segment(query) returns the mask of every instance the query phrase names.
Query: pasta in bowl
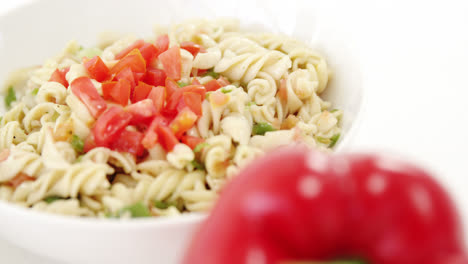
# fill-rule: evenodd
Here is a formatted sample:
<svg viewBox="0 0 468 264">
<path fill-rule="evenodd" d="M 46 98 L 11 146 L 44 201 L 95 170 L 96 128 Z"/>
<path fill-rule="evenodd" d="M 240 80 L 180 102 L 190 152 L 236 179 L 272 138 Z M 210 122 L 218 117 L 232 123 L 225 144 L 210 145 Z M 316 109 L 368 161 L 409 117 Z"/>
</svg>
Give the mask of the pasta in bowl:
<svg viewBox="0 0 468 264">
<path fill-rule="evenodd" d="M 18 71 L 6 84 L 5 102 L 7 109 L 1 121 L 0 197 L 4 200 L 45 212 L 79 216 L 116 217 L 138 217 L 176 215 L 186 212 L 205 212 L 209 210 L 224 186 L 240 169 L 265 152 L 282 145 L 300 143 L 327 151 L 335 145 L 341 134 L 340 119 L 344 113 L 319 96 L 326 89 L 330 72 L 324 57 L 301 41 L 282 35 L 270 33 L 256 33 L 240 30 L 238 21 L 233 19 L 201 20 L 188 21 L 165 28 L 159 27 L 156 37 L 146 40 L 128 36 L 117 39 L 107 39 L 95 47 L 86 48 L 73 41 L 69 42 L 61 53 L 40 66 Z"/>
<path fill-rule="evenodd" d="M 257 35 L 245 26 L 253 23 L 232 10 L 223 14 L 242 18 L 240 28 L 231 20 L 199 20 L 156 29 L 153 35 L 139 31 L 143 26 L 150 27 L 157 22 L 170 24 L 171 19 L 163 13 L 158 17 L 151 16 L 161 3 L 132 1 L 131 5 L 120 8 L 107 20 L 98 19 L 112 2 L 108 1 L 93 2 L 94 9 L 81 8 L 92 1 L 82 1 L 82 5 L 76 7 L 81 15 L 52 11 L 68 9 L 67 1 L 43 0 L 1 18 L 0 52 L 8 63 L 0 63 L 1 82 L 12 80 L 5 75 L 14 68 L 39 63 L 40 67 L 32 68 L 26 76 L 16 78 L 27 82 L 12 83 L 15 99 L 2 115 L 2 130 L 7 122 L 14 133 L 13 137 L 2 137 L 1 147 L 9 152 L 4 158 L 20 157 L 28 168 L 15 167 L 34 180 L 18 181 L 25 185 L 22 193 L 9 182 L 19 174 L 8 168 L 9 178 L 2 179 L 1 198 L 11 202 L 0 202 L 1 236 L 38 254 L 73 263 L 155 263 L 177 263 L 192 232 L 201 221 L 213 202 L 225 183 L 250 161 L 279 145 L 302 139 L 326 151 L 336 139 L 335 149 L 343 148 L 352 137 L 362 108 L 362 86 L 360 82 L 359 64 L 348 46 L 325 33 L 340 35 L 342 24 L 327 16 L 331 23 L 322 23 L 322 35 L 312 44 L 263 29 Z M 168 49 L 178 45 L 183 66 L 189 60 L 197 71 L 188 71 L 181 67 L 181 80 L 173 81 L 182 89 L 191 86 L 194 78 L 207 90 L 207 83 L 223 85 L 200 99 L 202 113 L 184 135 L 203 139 L 202 143 L 176 137 L 172 151 L 165 150 L 163 144 L 158 144 L 136 155 L 120 150 L 126 144 L 113 144 L 122 138 L 129 142 L 136 137 L 113 137 L 110 145 L 85 149 L 87 138 L 92 135 L 98 119 L 71 87 L 74 81 L 89 78 L 99 96 L 105 100 L 108 109 L 115 107 L 131 113 L 132 97 L 124 107 L 117 98 L 104 99 L 103 82 L 91 77 L 82 58 L 93 59 L 97 54 L 109 70 L 120 60 L 111 58 L 139 40 L 155 45 L 158 37 L 166 34 L 170 37 Z M 313 69 L 300 59 L 300 53 L 290 57 L 290 43 L 313 51 L 316 46 L 326 57 L 309 57 L 317 74 L 316 79 L 308 79 Z M 110 38 L 98 45 L 88 44 L 100 32 L 109 28 L 124 32 L 137 32 L 137 37 L 122 36 Z M 201 25 L 222 23 L 227 29 L 223 37 L 215 35 L 221 31 L 204 32 L 210 38 L 192 36 L 196 24 Z M 35 30 L 18 21 L 31 13 L 44 15 L 37 22 L 38 26 Z M 298 99 L 284 107 L 278 94 L 282 84 L 286 94 Z M 37 39 L 36 50 L 23 47 L 24 39 L 17 32 Z M 200 11 L 198 17 L 213 17 L 206 5 L 198 4 L 192 9 Z M 141 16 L 129 18 L 127 11 L 143 4 L 152 6 L 139 11 Z M 193 47 L 182 48 L 182 42 L 193 42 L 205 50 L 193 56 Z M 309 23 L 311 15 L 318 17 L 323 9 L 309 9 L 307 16 L 299 15 Z M 126 126 L 125 130 L 146 135 L 148 128 Z M 335 117 L 337 123 L 320 132 L 318 126 L 326 127 L 325 119 Z M 58 68 L 57 80 L 66 80 L 69 85 L 49 81 Z M 127 221 L 128 217 L 180 215 L 175 217 L 138 218 Z M 322 93 L 320 77 L 331 76 Z M 265 70 L 256 70 L 253 60 L 261 60 Z M 71 38 L 83 43 L 69 42 L 58 56 L 52 57 Z M 164 65 L 157 63 L 145 68 L 165 70 Z M 214 57 L 216 65 L 202 64 L 202 56 L 208 61 Z M 60 135 L 66 137 L 70 122 L 73 129 L 67 140 L 61 140 Z M 320 75 L 324 63 L 332 74 Z M 313 90 L 300 88 L 303 83 L 312 83 Z M 174 21 L 182 21 L 189 16 L 181 13 Z M 320 105 L 306 103 L 316 97 Z M 17 24 L 15 31 L 4 25 Z M 252 43 L 245 50 L 240 47 L 244 43 Z M 63 218 L 63 214 L 85 216 Z M 48 28 L 54 28 L 58 34 L 50 34 Z M 216 45 L 208 46 L 209 38 L 213 39 Z M 171 34 L 173 30 L 186 32 L 182 34 Z M 279 42 L 272 41 L 274 36 L 280 36 Z M 182 77 L 189 72 L 190 81 Z M 18 48 L 24 56 L 16 56 Z M 82 21 L 79 27 L 72 21 Z M 269 25 L 263 18 L 259 23 Z M 8 85 L 4 91 L 8 98 Z M 237 45 L 234 38 L 241 39 Z M 222 83 L 225 78 L 230 84 Z"/>
</svg>

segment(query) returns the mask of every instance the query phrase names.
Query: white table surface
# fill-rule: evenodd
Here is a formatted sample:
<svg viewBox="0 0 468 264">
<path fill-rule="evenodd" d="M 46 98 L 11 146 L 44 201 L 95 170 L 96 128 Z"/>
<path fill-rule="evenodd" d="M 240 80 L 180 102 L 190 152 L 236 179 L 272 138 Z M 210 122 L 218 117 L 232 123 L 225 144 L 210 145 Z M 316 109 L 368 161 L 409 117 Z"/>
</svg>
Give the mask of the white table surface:
<svg viewBox="0 0 468 264">
<path fill-rule="evenodd" d="M 336 12 L 340 12 L 356 26 L 368 28 L 359 36 L 366 40 L 363 44 L 362 48 L 375 55 L 364 58 L 367 67 L 365 73 L 368 97 L 366 111 L 362 120 L 362 125 L 352 145 L 352 149 L 384 149 L 403 153 L 433 169 L 448 188 L 452 190 L 455 199 L 459 205 L 468 228 L 468 194 L 457 186 L 468 186 L 468 21 L 468 2 L 463 1 L 441 1 L 435 4 L 428 1 L 403 1 L 399 2 L 391 1 L 368 1 L 348 3 L 343 2 L 336 5 Z M 12 264 L 56 264 L 58 263 L 35 256 L 0 239 L 0 262 Z M 30 0 L 0 0 L 0 14 L 18 6 Z M 354 16 L 355 9 L 366 10 Z"/>
</svg>

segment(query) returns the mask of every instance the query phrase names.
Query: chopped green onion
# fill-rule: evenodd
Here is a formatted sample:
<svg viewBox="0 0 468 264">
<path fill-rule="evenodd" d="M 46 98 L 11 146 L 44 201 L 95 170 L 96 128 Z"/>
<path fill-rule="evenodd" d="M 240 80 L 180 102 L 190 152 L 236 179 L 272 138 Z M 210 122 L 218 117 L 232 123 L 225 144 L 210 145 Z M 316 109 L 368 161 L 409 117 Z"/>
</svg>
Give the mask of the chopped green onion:
<svg viewBox="0 0 468 264">
<path fill-rule="evenodd" d="M 190 85 L 191 84 L 184 82 L 180 81 L 177 83 L 180 88 Z"/>
<path fill-rule="evenodd" d="M 78 157 L 75 161 L 75 163 L 77 163 L 81 162 L 84 156 L 85 155 L 82 155 L 78 156 Z"/>
<path fill-rule="evenodd" d="M 119 213 L 120 216 L 127 212 L 128 212 L 131 214 L 132 218 L 146 217 L 150 217 L 151 215 L 149 209 L 141 202 L 139 202 L 132 205 L 122 208 Z"/>
<path fill-rule="evenodd" d="M 37 94 L 39 90 L 39 88 L 35 88 L 31 93 L 33 95 L 37 95 Z"/>
<path fill-rule="evenodd" d="M 166 209 L 170 207 L 171 206 L 175 206 L 175 204 L 167 202 L 161 201 L 155 201 L 154 204 L 155 207 L 159 209 Z"/>
<path fill-rule="evenodd" d="M 60 115 L 58 112 L 54 112 L 52 116 L 53 117 L 51 117 L 54 122 L 57 120 Z"/>
<path fill-rule="evenodd" d="M 333 109 L 329 112 L 332 113 L 339 111 L 339 109 Z"/>
<path fill-rule="evenodd" d="M 192 160 L 191 163 L 192 164 L 194 168 L 201 170 L 205 170 L 205 166 L 201 163 L 196 160 Z"/>
<path fill-rule="evenodd" d="M 330 148 L 334 146 L 335 146 L 335 145 L 339 139 L 340 137 L 340 133 L 336 134 L 330 138 L 330 142 L 329 146 Z"/>
<path fill-rule="evenodd" d="M 102 54 L 102 50 L 98 48 L 94 47 L 90 48 L 81 49 L 78 53 L 78 57 L 80 58 L 82 58 L 86 57 L 91 59 L 92 58 L 96 56 L 100 56 Z"/>
<path fill-rule="evenodd" d="M 207 92 L 205 96 L 205 99 L 208 100 L 209 100 L 209 97 L 212 92 Z"/>
<path fill-rule="evenodd" d="M 204 74 L 204 76 L 210 76 L 215 79 L 218 79 L 219 78 L 219 74 L 213 71 L 215 70 L 211 69 L 209 71 Z"/>
<path fill-rule="evenodd" d="M 226 87 L 222 87 L 221 90 L 222 93 L 226 94 L 231 92 L 233 90 L 230 88 Z"/>
<path fill-rule="evenodd" d="M 330 139 L 328 138 L 323 137 L 319 136 L 317 136 L 316 139 L 317 141 L 323 144 L 330 144 Z"/>
<path fill-rule="evenodd" d="M 194 147 L 193 152 L 197 153 L 198 152 L 199 152 L 204 148 L 208 146 L 209 146 L 209 144 L 205 142 L 203 142 L 195 146 L 195 149 Z"/>
<path fill-rule="evenodd" d="M 73 135 L 71 139 L 71 144 L 73 148 L 74 148 L 76 152 L 81 153 L 83 152 L 84 144 L 83 140 L 79 137 L 77 135 Z"/>
<path fill-rule="evenodd" d="M 50 196 L 45 198 L 44 197 L 44 201 L 49 204 L 50 204 L 58 200 L 62 199 L 61 197 L 57 196 Z"/>
<path fill-rule="evenodd" d="M 105 212 L 104 216 L 107 218 L 115 218 L 116 216 L 110 212 Z"/>
<path fill-rule="evenodd" d="M 276 129 L 272 127 L 272 125 L 268 123 L 258 123 L 253 126 L 253 130 L 252 130 L 254 135 L 263 135 L 267 132 L 271 131 L 275 131 Z"/>
<path fill-rule="evenodd" d="M 247 106 L 257 105 L 256 102 L 252 101 L 250 102 L 249 103 L 248 101 Z"/>
<path fill-rule="evenodd" d="M 4 99 L 5 103 L 5 104 L 8 108 L 11 107 L 12 102 L 13 102 L 17 100 L 15 92 L 13 86 L 10 86 L 8 89 L 7 93 Z"/>
</svg>

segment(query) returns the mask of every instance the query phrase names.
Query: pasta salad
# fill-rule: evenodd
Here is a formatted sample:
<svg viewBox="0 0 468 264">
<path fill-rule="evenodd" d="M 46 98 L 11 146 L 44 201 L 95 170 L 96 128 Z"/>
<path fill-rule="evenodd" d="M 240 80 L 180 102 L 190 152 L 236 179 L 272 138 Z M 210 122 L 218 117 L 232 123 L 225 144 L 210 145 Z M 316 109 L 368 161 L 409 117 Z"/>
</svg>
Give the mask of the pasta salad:
<svg viewBox="0 0 468 264">
<path fill-rule="evenodd" d="M 178 215 L 185 212 L 207 211 L 212 207 L 224 185 L 251 161 L 278 146 L 299 142 L 328 152 L 339 139 L 341 130 L 339 123 L 342 113 L 319 96 L 327 86 L 330 73 L 325 58 L 304 43 L 283 35 L 268 33 L 256 33 L 240 30 L 238 21 L 230 19 L 192 20 L 166 27 L 155 27 L 155 37 L 144 39 L 128 36 L 104 39 L 95 47 L 84 48 L 75 41 L 69 42 L 63 51 L 40 66 L 16 71 L 7 82 L 4 97 L 6 111 L 0 120 L 0 199 L 44 212 L 80 216 L 109 217 L 137 217 Z"/>
</svg>

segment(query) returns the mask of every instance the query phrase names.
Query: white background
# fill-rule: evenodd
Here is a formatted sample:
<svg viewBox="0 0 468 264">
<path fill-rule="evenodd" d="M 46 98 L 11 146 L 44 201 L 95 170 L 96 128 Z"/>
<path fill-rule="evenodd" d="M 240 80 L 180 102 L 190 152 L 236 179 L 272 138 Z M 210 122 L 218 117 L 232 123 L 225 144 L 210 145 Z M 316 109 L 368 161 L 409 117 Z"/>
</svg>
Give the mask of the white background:
<svg viewBox="0 0 468 264">
<path fill-rule="evenodd" d="M 451 190 L 461 210 L 468 228 L 468 195 L 461 186 L 468 186 L 468 18 L 468 1 L 343 1 L 335 3 L 335 10 L 348 20 L 351 25 L 364 28 L 355 34 L 362 34 L 359 38 L 363 40 L 361 48 L 366 51 L 367 56 L 362 58 L 365 68 L 364 75 L 367 92 L 367 103 L 361 126 L 352 144 L 352 149 L 383 149 L 404 154 L 431 169 L 437 174 L 445 186 Z M 32 255 L 0 239 L 0 259 L 1 263 L 20 264 L 33 263 L 37 264 L 53 262 Z M 29 0 L 0 0 L 0 15 Z"/>
</svg>

